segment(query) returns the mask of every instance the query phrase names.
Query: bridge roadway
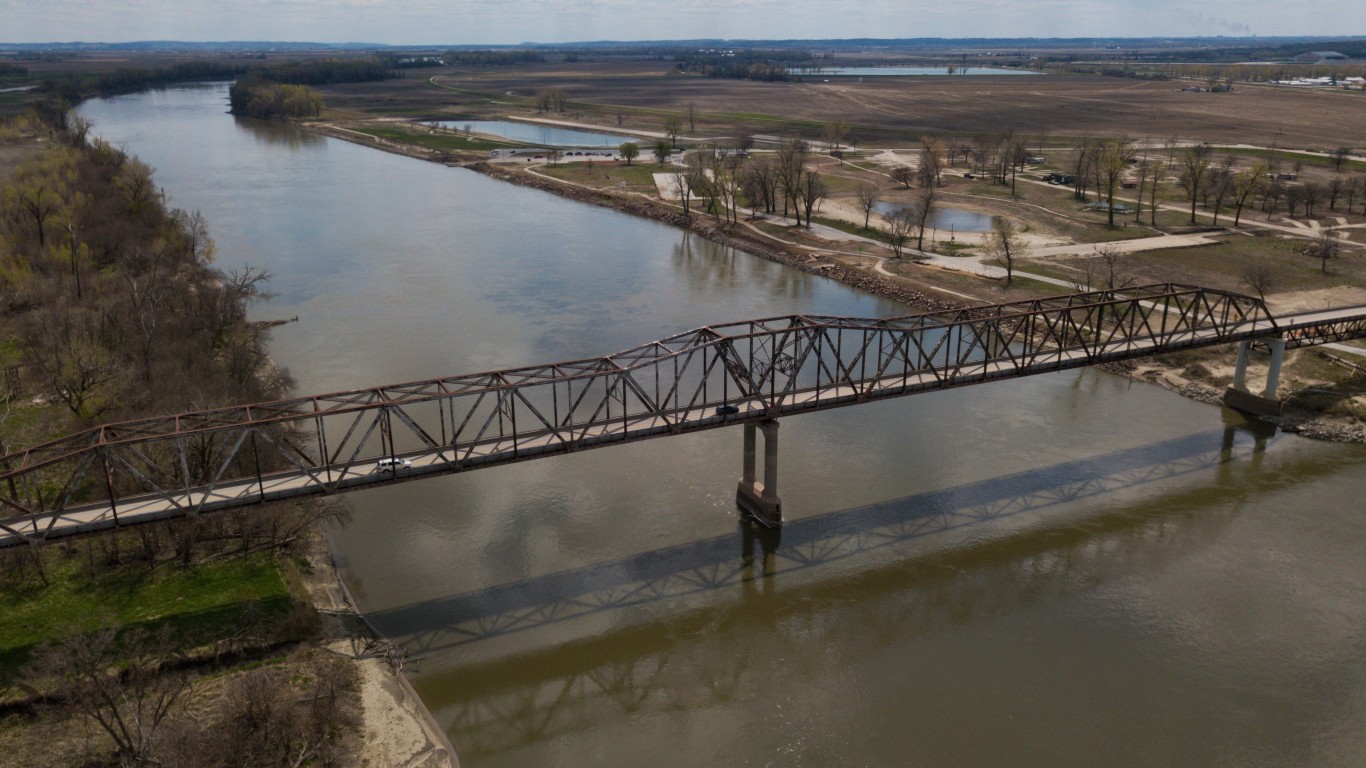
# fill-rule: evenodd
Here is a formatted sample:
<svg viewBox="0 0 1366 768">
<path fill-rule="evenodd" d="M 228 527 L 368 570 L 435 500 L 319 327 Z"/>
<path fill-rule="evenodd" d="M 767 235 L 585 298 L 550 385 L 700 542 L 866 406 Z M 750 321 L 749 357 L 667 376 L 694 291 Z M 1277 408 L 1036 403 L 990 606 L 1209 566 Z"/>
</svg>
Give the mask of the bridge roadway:
<svg viewBox="0 0 1366 768">
<path fill-rule="evenodd" d="M 881 320 L 793 316 L 704 328 L 604 358 L 287 401 L 98 428 L 0 459 L 0 502 L 14 515 L 0 520 L 0 547 L 315 494 L 335 493 L 645 439 L 776 418 L 950 387 L 982 383 L 1237 341 L 1281 337 L 1290 348 L 1366 336 L 1366 305 L 1271 318 L 1260 301 L 1245 296 L 1185 286 L 1158 285 L 1111 293 L 1101 292 Z M 299 449 L 297 437 L 312 427 L 314 450 Z M 192 472 L 190 457 L 208 453 L 214 457 Z M 401 468 L 381 469 L 378 459 L 405 460 Z M 429 412 L 435 402 L 441 438 Z M 518 428 L 518 414 L 535 428 Z M 102 500 L 79 501 L 103 490 Z M 470 438 L 460 438 L 483 419 Z"/>
</svg>

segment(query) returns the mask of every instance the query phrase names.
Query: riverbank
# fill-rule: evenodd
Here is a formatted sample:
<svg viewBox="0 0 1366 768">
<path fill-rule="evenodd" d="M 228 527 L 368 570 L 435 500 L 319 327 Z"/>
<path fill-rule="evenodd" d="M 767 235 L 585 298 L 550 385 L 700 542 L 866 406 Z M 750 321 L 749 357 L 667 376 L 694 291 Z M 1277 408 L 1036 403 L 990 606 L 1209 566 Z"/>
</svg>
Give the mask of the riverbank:
<svg viewBox="0 0 1366 768">
<path fill-rule="evenodd" d="M 381 139 L 326 123 L 305 123 L 309 130 L 396 154 L 465 168 L 498 180 L 668 224 L 710 240 L 807 273 L 818 274 L 873 295 L 895 300 L 924 311 L 939 311 L 1030 297 L 1032 293 L 1003 297 L 996 281 L 979 286 L 961 272 L 936 270 L 952 287 L 936 285 L 927 279 L 916 280 L 879 269 L 885 260 L 870 254 L 855 254 L 840 249 L 835 242 L 799 235 L 810 243 L 791 242 L 765 233 L 752 222 L 732 226 L 705 215 L 688 214 L 669 204 L 656 202 L 637 192 L 597 189 L 528 172 L 523 166 L 491 163 L 476 155 L 443 153 Z M 1138 369 L 1144 379 L 1185 397 L 1220 405 L 1224 386 L 1231 377 L 1232 354 L 1226 351 L 1211 351 L 1203 354 L 1200 368 L 1183 359 L 1148 358 L 1140 365 L 1118 371 L 1121 375 Z M 1290 383 L 1295 380 L 1290 375 L 1282 378 L 1288 406 L 1281 414 L 1265 419 L 1287 431 L 1322 441 L 1366 443 L 1366 423 L 1353 413 L 1323 413 L 1298 407 Z M 1336 380 L 1308 377 L 1300 386 L 1311 388 Z M 1297 354 L 1315 354 L 1310 349 Z M 1017 278 L 1029 277 L 1019 272 Z"/>
<path fill-rule="evenodd" d="M 305 587 L 321 619 L 321 645 L 328 651 L 350 661 L 355 667 L 359 688 L 358 700 L 362 710 L 360 766 L 371 768 L 459 768 L 458 757 L 445 732 L 436 722 L 401 671 L 402 656 L 395 647 L 387 643 L 358 610 L 339 572 L 325 533 L 315 526 L 308 534 L 303 550 L 309 566 L 304 577 Z"/>
</svg>

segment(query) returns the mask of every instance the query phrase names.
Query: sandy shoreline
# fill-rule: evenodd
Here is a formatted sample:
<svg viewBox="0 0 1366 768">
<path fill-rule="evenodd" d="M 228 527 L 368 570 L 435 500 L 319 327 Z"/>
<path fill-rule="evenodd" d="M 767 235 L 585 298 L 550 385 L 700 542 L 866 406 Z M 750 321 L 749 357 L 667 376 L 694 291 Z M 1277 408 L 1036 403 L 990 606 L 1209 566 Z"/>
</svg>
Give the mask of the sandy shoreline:
<svg viewBox="0 0 1366 768">
<path fill-rule="evenodd" d="M 328 651 L 352 660 L 356 667 L 362 711 L 362 748 L 359 765 L 369 768 L 458 768 L 459 760 L 447 736 L 434 719 L 401 671 L 394 671 L 384 657 L 384 641 L 358 610 L 338 570 L 325 534 L 315 529 L 307 543 L 306 554 L 312 572 L 305 576 L 305 585 L 322 621 L 322 646 Z"/>
</svg>

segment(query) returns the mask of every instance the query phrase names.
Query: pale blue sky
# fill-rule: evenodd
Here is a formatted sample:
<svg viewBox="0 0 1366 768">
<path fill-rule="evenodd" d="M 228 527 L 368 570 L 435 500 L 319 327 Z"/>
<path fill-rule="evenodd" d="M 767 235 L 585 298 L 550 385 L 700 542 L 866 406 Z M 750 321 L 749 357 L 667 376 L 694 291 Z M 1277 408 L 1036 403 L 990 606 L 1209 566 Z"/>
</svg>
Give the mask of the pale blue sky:
<svg viewBox="0 0 1366 768">
<path fill-rule="evenodd" d="M 1366 35 L 1366 3 L 1361 0 L 1039 0 L 867 0 L 836 2 L 829 0 L 405 0 L 0 0 L 0 42 L 181 40 L 198 41 L 251 40 L 388 43 L 393 44 L 463 44 L 701 38 L 1000 37 L 1186 36 L 1223 35 Z"/>
</svg>

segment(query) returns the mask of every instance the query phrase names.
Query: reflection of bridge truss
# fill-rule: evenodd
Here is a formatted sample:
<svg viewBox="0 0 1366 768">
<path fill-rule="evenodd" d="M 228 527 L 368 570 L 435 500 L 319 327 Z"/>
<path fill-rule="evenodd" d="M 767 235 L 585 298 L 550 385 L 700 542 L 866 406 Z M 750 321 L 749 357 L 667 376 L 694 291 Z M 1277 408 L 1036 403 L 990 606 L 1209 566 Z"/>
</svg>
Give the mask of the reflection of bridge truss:
<svg viewBox="0 0 1366 768">
<path fill-rule="evenodd" d="M 568 571 L 522 580 L 477 591 L 369 614 L 386 636 L 399 639 L 418 658 L 467 644 L 609 611 L 618 611 L 661 602 L 678 602 L 691 596 L 754 581 L 761 575 L 805 570 L 901 545 L 917 539 L 1209 469 L 1221 461 L 1221 453 L 1207 450 L 1218 433 L 1205 433 L 989 480 L 846 511 L 790 521 L 780 530 L 755 530 L 742 523 L 742 536 L 720 536 Z"/>
<path fill-rule="evenodd" d="M 658 577 L 652 584 L 614 584 L 612 589 L 644 595 L 690 582 L 713 581 L 722 605 L 689 612 L 670 604 L 663 618 L 496 661 L 423 674 L 424 699 L 468 759 L 498 753 L 621 718 L 747 701 L 759 695 L 778 660 L 835 650 L 842 664 L 912 636 L 999 614 L 1040 599 L 1090 588 L 1110 577 L 1178 557 L 1239 511 L 1238 498 L 1286 487 L 1342 468 L 1333 462 L 1297 465 L 1293 471 L 1258 472 L 1250 482 L 1244 463 L 1226 461 L 1236 442 L 1230 430 L 1202 434 L 908 499 L 786 524 L 779 544 L 765 544 L 770 563 L 764 576 L 750 573 L 742 535 L 698 542 L 689 573 Z M 1230 473 L 1214 487 L 1203 483 L 1190 499 L 1202 509 L 1222 500 L 1225 514 L 1184 515 L 1183 491 L 1133 502 L 1115 514 L 1011 536 L 1007 547 L 989 541 L 894 561 L 894 566 L 844 569 L 837 580 L 803 578 L 799 584 L 772 588 L 803 570 L 832 566 L 853 555 L 944 530 L 987 522 L 1017 512 L 1213 469 Z M 406 624 L 418 648 L 446 648 L 471 639 L 454 627 L 420 626 L 475 612 L 478 599 L 493 590 L 376 614 L 385 632 Z M 658 558 L 688 559 L 667 549 L 589 570 L 603 573 L 645 565 Z M 766 627 L 762 649 L 736 644 L 746 623 Z M 553 592 L 559 579 L 572 592 L 585 577 L 578 571 L 546 577 L 540 589 Z M 688 605 L 686 590 L 671 598 Z M 1239 450 L 1260 451 L 1260 440 Z M 853 615 L 842 607 L 858 603 Z"/>
<path fill-rule="evenodd" d="M 795 315 L 700 328 L 607 357 L 564 362 L 101 426 L 0 459 L 0 502 L 12 515 L 0 521 L 0 546 L 311 494 L 326 493 L 516 461 L 939 389 L 1267 335 L 1278 329 L 1260 301 L 1236 294 L 1178 285 L 1156 285 L 1116 292 L 1100 292 L 887 319 L 866 319 Z M 380 468 L 378 459 L 401 460 L 394 468 Z"/>
</svg>

